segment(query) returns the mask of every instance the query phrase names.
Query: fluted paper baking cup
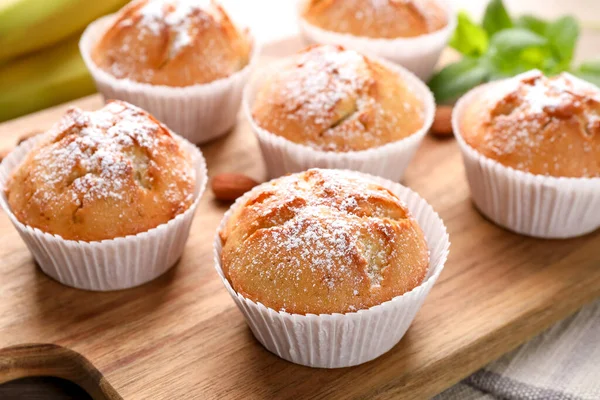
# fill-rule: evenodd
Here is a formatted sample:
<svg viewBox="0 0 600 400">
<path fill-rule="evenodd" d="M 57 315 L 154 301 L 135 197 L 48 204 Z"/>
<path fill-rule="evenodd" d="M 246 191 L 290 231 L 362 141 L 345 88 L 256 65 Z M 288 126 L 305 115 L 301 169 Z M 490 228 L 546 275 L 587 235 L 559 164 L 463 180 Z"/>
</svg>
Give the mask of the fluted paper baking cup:
<svg viewBox="0 0 600 400">
<path fill-rule="evenodd" d="M 259 187 L 238 199 L 224 216 L 215 239 L 215 267 L 227 290 L 244 316 L 252 332 L 259 342 L 271 352 L 286 360 L 311 367 L 330 368 L 348 367 L 364 363 L 376 358 L 387 352 L 401 340 L 443 269 L 449 252 L 449 238 L 444 223 L 430 205 L 416 193 L 401 185 L 379 177 L 348 171 L 351 175 L 367 179 L 388 189 L 399 197 L 417 220 L 425 235 L 428 245 L 430 260 L 428 273 L 423 283 L 409 292 L 376 306 L 352 313 L 340 314 L 303 315 L 277 311 L 250 300 L 235 291 L 223 273 L 221 265 L 221 254 L 222 246 L 219 234 L 236 208 L 242 206 Z"/>
<path fill-rule="evenodd" d="M 173 87 L 135 82 L 128 79 L 118 79 L 96 66 L 91 57 L 92 48 L 102 36 L 113 19 L 114 14 L 98 19 L 87 27 L 80 39 L 79 46 L 82 57 L 94 80 L 99 91 L 106 100 L 113 99 L 124 100 L 145 109 L 170 128 L 193 143 L 203 143 L 216 138 L 228 132 L 236 123 L 244 88 L 258 59 L 260 47 L 257 41 L 253 40 L 252 52 L 249 64 L 241 70 L 228 77 L 208 83 L 182 87 Z"/>
<path fill-rule="evenodd" d="M 59 236 L 43 232 L 40 229 L 25 225 L 16 218 L 9 207 L 5 191 L 7 181 L 12 170 L 17 167 L 44 134 L 30 139 L 23 143 L 10 153 L 0 166 L 0 205 L 7 214 L 43 272 L 63 284 L 81 289 L 103 291 L 125 289 L 140 285 L 156 278 L 172 267 L 180 257 L 183 252 L 189 233 L 194 214 L 207 182 L 207 173 L 205 160 L 196 146 L 179 137 L 180 144 L 191 155 L 196 175 L 196 184 L 194 190 L 194 200 L 188 209 L 171 220 L 148 231 L 134 235 L 107 240 L 92 242 L 66 240 Z"/>
<path fill-rule="evenodd" d="M 494 160 L 484 156 L 465 142 L 461 135 L 459 122 L 464 109 L 478 93 L 497 83 L 490 83 L 474 89 L 461 98 L 454 109 L 452 118 L 453 130 L 462 153 L 467 177 L 475 205 L 485 216 L 498 225 L 517 233 L 540 238 L 568 238 L 583 235 L 600 228 L 600 178 L 575 178 L 553 177 L 528 173 L 505 166 Z"/>
<path fill-rule="evenodd" d="M 378 58 L 373 59 L 398 73 L 407 85 L 422 101 L 424 105 L 424 122 L 421 129 L 407 137 L 381 146 L 360 151 L 338 152 L 317 150 L 305 145 L 295 143 L 272 133 L 260 127 L 253 118 L 252 113 L 253 104 L 260 89 L 272 70 L 277 68 L 280 62 L 276 62 L 252 78 L 244 92 L 243 108 L 250 125 L 258 140 L 270 179 L 290 173 L 299 172 L 312 168 L 347 169 L 383 177 L 397 182 L 402 178 L 406 169 L 432 124 L 435 112 L 435 102 L 432 94 L 428 87 L 414 75 L 402 67 Z"/>
<path fill-rule="evenodd" d="M 445 27 L 437 31 L 415 37 L 390 39 L 355 36 L 350 34 L 328 31 L 311 24 L 302 17 L 306 4 L 306 0 L 299 0 L 298 5 L 298 19 L 299 29 L 305 41 L 309 44 L 318 43 L 322 44 L 341 45 L 363 53 L 384 58 L 401 65 L 411 71 L 421 79 L 426 81 L 432 76 L 434 69 L 456 26 L 456 14 L 449 2 L 445 0 L 439 0 L 440 5 L 447 11 L 448 22 Z"/>
</svg>

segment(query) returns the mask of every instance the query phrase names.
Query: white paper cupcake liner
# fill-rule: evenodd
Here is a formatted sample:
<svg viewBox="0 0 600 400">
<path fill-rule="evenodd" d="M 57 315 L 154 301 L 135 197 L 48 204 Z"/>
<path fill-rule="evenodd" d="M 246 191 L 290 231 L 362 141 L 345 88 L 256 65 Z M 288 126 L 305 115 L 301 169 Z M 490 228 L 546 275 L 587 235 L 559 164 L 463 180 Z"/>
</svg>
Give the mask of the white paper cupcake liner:
<svg viewBox="0 0 600 400">
<path fill-rule="evenodd" d="M 342 152 L 322 151 L 303 145 L 295 143 L 261 128 L 254 120 L 252 116 L 252 108 L 257 94 L 273 68 L 277 68 L 278 62 L 274 63 L 252 79 L 246 87 L 244 94 L 244 110 L 251 127 L 257 138 L 266 164 L 266 168 L 270 178 L 274 178 L 290 173 L 299 172 L 312 168 L 347 169 L 383 177 L 395 181 L 401 180 L 407 167 L 431 126 L 435 115 L 435 102 L 430 89 L 414 75 L 402 67 L 378 58 L 372 58 L 376 61 L 397 72 L 412 91 L 424 102 L 424 122 L 422 128 L 406 138 L 377 147 L 361 151 Z"/>
<path fill-rule="evenodd" d="M 210 83 L 181 87 L 172 87 L 135 82 L 128 79 L 118 79 L 97 67 L 91 57 L 91 52 L 95 43 L 99 40 L 115 16 L 109 15 L 99 19 L 89 25 L 81 37 L 79 46 L 82 57 L 94 80 L 99 92 L 107 99 L 121 99 L 145 109 L 170 128 L 193 143 L 203 143 L 223 135 L 235 125 L 241 102 L 243 90 L 259 57 L 260 47 L 257 41 L 253 39 L 253 47 L 249 64 L 240 71 L 228 77 Z"/>
<path fill-rule="evenodd" d="M 496 83 L 490 83 L 474 89 L 461 98 L 455 106 L 452 118 L 453 130 L 462 153 L 467 177 L 475 205 L 485 216 L 498 225 L 517 233 L 540 238 L 566 238 L 580 236 L 600 228 L 600 178 L 568 178 L 537 175 L 513 169 L 482 155 L 464 141 L 461 135 L 459 122 L 464 108 L 481 91 Z"/>
<path fill-rule="evenodd" d="M 443 222 L 429 204 L 416 193 L 401 185 L 382 178 L 348 171 L 358 177 L 362 177 L 389 189 L 401 199 L 421 226 L 427 240 L 430 256 L 429 271 L 423 283 L 411 291 L 379 305 L 353 313 L 341 314 L 302 315 L 280 312 L 250 300 L 237 293 L 224 275 L 221 266 L 221 257 L 222 245 L 218 232 L 222 230 L 234 209 L 242 205 L 258 188 L 251 191 L 237 200 L 223 218 L 215 239 L 215 267 L 227 290 L 246 319 L 248 325 L 259 342 L 271 352 L 286 360 L 311 367 L 330 368 L 346 367 L 361 364 L 376 358 L 387 352 L 401 340 L 443 269 L 449 250 L 449 237 Z"/>
<path fill-rule="evenodd" d="M 18 166 L 28 153 L 44 135 L 40 135 L 24 142 L 8 155 L 0 165 L 0 205 L 7 214 L 40 267 L 49 276 L 66 285 L 81 289 L 103 291 L 125 289 L 140 285 L 156 278 L 172 267 L 181 256 L 188 237 L 195 210 L 207 183 L 207 172 L 204 158 L 196 146 L 180 138 L 181 145 L 191 155 L 196 175 L 196 184 L 194 190 L 194 201 L 188 209 L 168 222 L 148 231 L 134 235 L 108 240 L 89 242 L 66 240 L 60 237 L 23 224 L 15 216 L 9 207 L 5 191 L 7 181 L 12 170 Z"/>
<path fill-rule="evenodd" d="M 298 5 L 298 20 L 300 32 L 308 44 L 318 43 L 323 44 L 342 45 L 360 52 L 384 58 L 401 65 L 411 71 L 421 79 L 427 81 L 432 75 L 440 56 L 450 39 L 456 26 L 456 14 L 448 0 L 439 0 L 440 5 L 447 11 L 448 21 L 447 25 L 440 30 L 427 34 L 411 38 L 382 39 L 357 36 L 325 30 L 311 24 L 301 17 L 306 6 L 306 0 L 299 0 Z"/>
</svg>

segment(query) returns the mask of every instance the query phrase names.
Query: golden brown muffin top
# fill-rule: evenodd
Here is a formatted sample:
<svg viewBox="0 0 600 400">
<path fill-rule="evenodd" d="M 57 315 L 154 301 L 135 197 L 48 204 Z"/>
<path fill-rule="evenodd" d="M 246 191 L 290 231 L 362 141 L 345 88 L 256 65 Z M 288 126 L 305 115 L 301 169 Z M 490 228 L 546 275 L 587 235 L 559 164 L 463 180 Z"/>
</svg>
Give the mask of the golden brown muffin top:
<svg viewBox="0 0 600 400">
<path fill-rule="evenodd" d="M 294 142 L 306 145 L 318 150 L 343 152 L 364 150 L 402 139 L 418 131 L 424 125 L 424 104 L 406 84 L 398 73 L 352 50 L 347 50 L 340 46 L 319 45 L 310 47 L 287 59 L 273 71 L 258 90 L 252 109 L 253 117 L 256 123 L 265 130 Z"/>
<path fill-rule="evenodd" d="M 246 33 L 239 31 L 222 8 L 213 1 L 205 0 L 134 0 L 119 11 L 115 20 L 95 46 L 92 52 L 92 58 L 99 67 L 117 78 L 124 78 L 144 83 L 179 87 L 207 83 L 229 76 L 248 65 L 252 45 Z"/>
<path fill-rule="evenodd" d="M 187 209 L 192 204 L 195 181 L 195 172 L 189 155 L 183 150 L 167 128 L 143 110 L 121 101 L 113 101 L 98 111 L 86 112 L 72 107 L 12 173 L 7 184 L 6 193 L 11 210 L 20 222 L 69 240 L 95 241 L 138 234 L 167 222 Z"/>
<path fill-rule="evenodd" d="M 447 12 L 435 0 L 308 0 L 303 11 L 303 16 L 306 21 L 325 30 L 365 37 L 390 39 L 419 36 L 439 30 L 448 24 Z"/>
<path fill-rule="evenodd" d="M 462 137 L 472 147 L 487 157 L 495 160 L 506 166 L 534 174 L 562 177 L 600 177 L 600 89 L 565 72 L 549 79 L 537 70 L 523 74 L 511 79 L 492 84 L 466 104 L 459 123 Z"/>
<path fill-rule="evenodd" d="M 380 304 L 413 289 L 422 283 L 427 273 L 429 260 L 427 245 L 422 231 L 400 200 L 387 189 L 344 171 L 312 169 L 305 172 L 286 176 L 261 185 L 244 203 L 237 207 L 220 233 L 223 244 L 222 255 L 222 268 L 233 288 L 244 297 L 276 310 L 300 314 L 324 314 L 353 312 Z"/>
</svg>

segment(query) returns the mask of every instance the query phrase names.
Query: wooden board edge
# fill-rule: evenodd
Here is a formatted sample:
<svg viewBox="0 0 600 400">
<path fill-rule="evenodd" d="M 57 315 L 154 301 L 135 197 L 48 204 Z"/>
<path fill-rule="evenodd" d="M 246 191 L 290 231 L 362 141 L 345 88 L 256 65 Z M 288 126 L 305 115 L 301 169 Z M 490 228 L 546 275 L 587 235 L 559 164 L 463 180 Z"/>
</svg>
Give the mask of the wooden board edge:
<svg viewBox="0 0 600 400">
<path fill-rule="evenodd" d="M 124 400 L 95 366 L 82 355 L 70 349 L 54 344 L 24 344 L 0 349 L 0 384 L 23 378 L 47 376 L 65 379 L 78 385 L 83 389 L 95 400 Z"/>
</svg>

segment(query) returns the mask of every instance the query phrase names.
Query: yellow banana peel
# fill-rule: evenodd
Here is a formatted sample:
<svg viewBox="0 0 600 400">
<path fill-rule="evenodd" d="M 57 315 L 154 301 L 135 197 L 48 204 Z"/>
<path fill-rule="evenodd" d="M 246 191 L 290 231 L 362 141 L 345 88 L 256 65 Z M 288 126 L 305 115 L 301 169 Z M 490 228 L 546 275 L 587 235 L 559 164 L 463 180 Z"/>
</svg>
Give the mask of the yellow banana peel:
<svg viewBox="0 0 600 400">
<path fill-rule="evenodd" d="M 96 91 L 95 85 L 80 55 L 78 47 L 79 33 L 56 45 L 33 54 L 22 57 L 0 66 L 0 122 L 90 94 Z"/>
<path fill-rule="evenodd" d="M 52 45 L 81 31 L 94 20 L 106 14 L 116 11 L 128 2 L 128 0 L 0 0 L 0 64 L 14 58 Z"/>
</svg>

